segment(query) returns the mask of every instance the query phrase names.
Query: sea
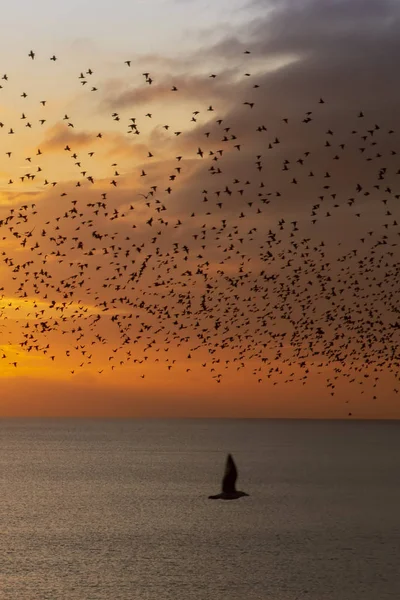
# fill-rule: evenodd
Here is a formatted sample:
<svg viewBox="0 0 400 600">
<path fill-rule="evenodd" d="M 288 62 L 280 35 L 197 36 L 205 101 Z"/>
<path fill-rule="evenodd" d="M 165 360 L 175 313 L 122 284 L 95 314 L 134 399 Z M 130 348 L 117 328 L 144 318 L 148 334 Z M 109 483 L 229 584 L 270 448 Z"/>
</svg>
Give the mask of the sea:
<svg viewBox="0 0 400 600">
<path fill-rule="evenodd" d="M 0 427 L 0 600 L 396 600 L 400 600 L 400 421 L 354 421 L 231 419 L 124 420 L 123 419 L 1 419 Z M 219 493 L 227 452 L 232 453 L 238 469 L 237 487 L 250 495 L 234 501 L 209 500 L 207 495 Z"/>
</svg>

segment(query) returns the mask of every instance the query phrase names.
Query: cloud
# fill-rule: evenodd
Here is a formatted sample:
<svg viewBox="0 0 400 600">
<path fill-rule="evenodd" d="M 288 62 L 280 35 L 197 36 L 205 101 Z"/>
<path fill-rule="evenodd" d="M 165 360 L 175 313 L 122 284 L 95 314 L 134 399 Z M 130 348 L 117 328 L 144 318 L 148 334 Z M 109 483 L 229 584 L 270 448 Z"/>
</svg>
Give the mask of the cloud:
<svg viewBox="0 0 400 600">
<path fill-rule="evenodd" d="M 237 60 L 238 54 L 245 45 L 258 59 L 291 55 L 297 56 L 299 60 L 266 76 L 265 80 L 272 103 L 284 100 L 285 105 L 289 104 L 294 94 L 300 100 L 314 93 L 315 97 L 327 93 L 336 106 L 344 106 L 352 99 L 364 99 L 363 105 L 373 106 L 378 104 L 395 105 L 399 95 L 399 86 L 393 78 L 400 49 L 400 41 L 397 33 L 400 25 L 400 5 L 394 0 L 327 0 L 323 2 L 316 0 L 305 0 L 297 2 L 286 0 L 262 0 L 249 3 L 260 10 L 262 14 L 234 37 L 223 40 L 208 50 L 209 54 L 215 53 L 233 61 Z M 240 42 L 244 37 L 248 42 Z"/>
<path fill-rule="evenodd" d="M 75 131 L 75 129 L 71 128 L 64 124 L 58 124 L 46 131 L 46 137 L 42 143 L 41 146 L 43 150 L 54 152 L 64 152 L 66 144 L 74 148 L 72 149 L 86 147 L 93 142 L 97 134 L 85 131 Z"/>
<path fill-rule="evenodd" d="M 201 74 L 193 75 L 188 73 L 176 74 L 172 68 L 171 74 L 167 79 L 164 74 L 158 79 L 156 75 L 154 81 L 151 85 L 147 84 L 143 77 L 143 86 L 121 86 L 109 85 L 109 89 L 104 94 L 103 104 L 106 108 L 115 110 L 130 107 L 154 104 L 158 102 L 171 102 L 175 106 L 180 103 L 188 103 L 188 101 L 196 101 L 196 107 L 201 101 L 208 106 L 218 100 L 226 102 L 229 98 L 229 91 L 234 77 L 237 73 L 235 68 L 231 72 L 226 71 L 215 78 L 210 77 L 213 72 L 212 67 L 207 75 Z M 175 85 L 178 91 L 171 91 Z"/>
</svg>

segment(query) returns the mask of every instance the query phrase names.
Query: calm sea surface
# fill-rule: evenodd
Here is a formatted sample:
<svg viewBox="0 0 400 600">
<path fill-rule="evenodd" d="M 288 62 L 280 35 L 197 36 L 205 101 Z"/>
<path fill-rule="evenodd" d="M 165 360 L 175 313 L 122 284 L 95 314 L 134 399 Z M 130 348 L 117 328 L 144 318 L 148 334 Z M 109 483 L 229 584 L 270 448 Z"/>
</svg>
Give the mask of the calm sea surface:
<svg viewBox="0 0 400 600">
<path fill-rule="evenodd" d="M 400 422 L 355 422 L 236 420 L 31 420 L 7 419 L 0 421 L 0 599 L 5 600 L 237 600 L 383 600 L 400 598 Z M 251 497 L 229 502 L 207 500 L 208 493 L 218 493 L 227 451 L 232 452 L 239 469 L 238 488 L 248 492 Z"/>
</svg>

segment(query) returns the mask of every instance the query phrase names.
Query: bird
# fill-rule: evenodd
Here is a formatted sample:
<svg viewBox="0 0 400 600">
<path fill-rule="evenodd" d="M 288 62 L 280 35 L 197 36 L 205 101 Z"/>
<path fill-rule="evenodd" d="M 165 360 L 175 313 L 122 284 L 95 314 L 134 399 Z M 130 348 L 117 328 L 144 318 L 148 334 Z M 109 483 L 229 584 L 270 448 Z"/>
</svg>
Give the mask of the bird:
<svg viewBox="0 0 400 600">
<path fill-rule="evenodd" d="M 235 463 L 231 454 L 228 454 L 226 462 L 225 470 L 222 482 L 222 492 L 216 495 L 211 495 L 207 498 L 212 499 L 216 499 L 231 500 L 250 495 L 244 492 L 236 490 L 236 482 L 238 474 L 237 469 Z"/>
</svg>

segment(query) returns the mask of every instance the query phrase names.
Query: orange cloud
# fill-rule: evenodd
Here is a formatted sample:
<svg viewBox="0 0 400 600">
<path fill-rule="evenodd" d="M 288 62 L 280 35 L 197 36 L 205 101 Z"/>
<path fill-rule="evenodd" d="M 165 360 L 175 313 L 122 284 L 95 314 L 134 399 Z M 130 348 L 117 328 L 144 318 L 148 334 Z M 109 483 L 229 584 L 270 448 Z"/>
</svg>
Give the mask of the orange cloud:
<svg viewBox="0 0 400 600">
<path fill-rule="evenodd" d="M 59 123 L 55 125 L 46 132 L 46 136 L 44 140 L 41 144 L 43 150 L 54 152 L 64 152 L 65 146 L 67 145 L 72 147 L 73 149 L 78 148 L 86 147 L 94 141 L 96 137 L 96 133 L 93 133 L 85 131 L 76 131 L 64 124 Z"/>
</svg>

